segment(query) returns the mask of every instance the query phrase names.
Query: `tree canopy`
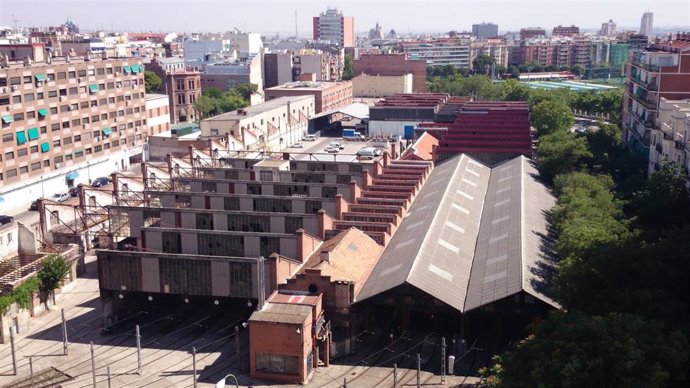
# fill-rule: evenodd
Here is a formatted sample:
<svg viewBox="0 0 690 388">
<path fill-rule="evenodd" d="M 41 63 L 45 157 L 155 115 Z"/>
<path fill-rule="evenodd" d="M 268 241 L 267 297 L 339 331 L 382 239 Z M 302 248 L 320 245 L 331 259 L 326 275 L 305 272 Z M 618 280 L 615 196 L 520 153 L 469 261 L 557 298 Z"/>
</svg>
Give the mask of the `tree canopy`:
<svg viewBox="0 0 690 388">
<path fill-rule="evenodd" d="M 158 91 L 162 82 L 161 78 L 155 73 L 151 71 L 146 70 L 144 73 L 145 91 L 147 93 L 152 93 Z"/>
<path fill-rule="evenodd" d="M 350 54 L 346 54 L 344 60 L 344 64 L 342 78 L 344 80 L 351 80 L 354 76 L 354 63 L 353 65 L 354 60 L 353 56 Z"/>
<path fill-rule="evenodd" d="M 561 131 L 567 131 L 573 125 L 574 117 L 569 107 L 564 103 L 552 100 L 546 100 L 535 105 L 531 113 L 531 121 L 533 125 L 537 130 L 539 135 L 546 135 Z"/>
<path fill-rule="evenodd" d="M 259 87 L 255 84 L 241 84 L 225 92 L 216 87 L 211 87 L 207 88 L 202 91 L 202 96 L 194 102 L 194 106 L 198 113 L 199 118 L 202 119 L 235 110 L 250 105 L 250 100 L 251 94 L 256 93 Z"/>
</svg>

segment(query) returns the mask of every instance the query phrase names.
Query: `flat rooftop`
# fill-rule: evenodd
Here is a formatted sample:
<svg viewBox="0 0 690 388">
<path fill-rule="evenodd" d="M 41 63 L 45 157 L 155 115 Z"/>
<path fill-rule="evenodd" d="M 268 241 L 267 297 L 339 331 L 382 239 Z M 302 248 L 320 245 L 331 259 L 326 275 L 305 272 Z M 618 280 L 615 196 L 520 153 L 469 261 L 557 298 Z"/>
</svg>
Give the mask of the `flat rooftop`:
<svg viewBox="0 0 690 388">
<path fill-rule="evenodd" d="M 309 95 L 310 96 L 289 96 L 277 98 L 257 105 L 251 106 L 205 119 L 204 121 L 221 121 L 240 120 L 246 118 L 255 116 L 285 106 L 289 103 L 292 103 L 302 101 L 306 99 L 313 100 L 313 96 Z"/>
<path fill-rule="evenodd" d="M 297 90 L 301 91 L 324 90 L 336 86 L 342 85 L 347 82 L 339 82 L 317 81 L 297 81 L 295 82 L 290 82 L 280 85 L 273 87 L 265 89 L 268 90 Z"/>
</svg>

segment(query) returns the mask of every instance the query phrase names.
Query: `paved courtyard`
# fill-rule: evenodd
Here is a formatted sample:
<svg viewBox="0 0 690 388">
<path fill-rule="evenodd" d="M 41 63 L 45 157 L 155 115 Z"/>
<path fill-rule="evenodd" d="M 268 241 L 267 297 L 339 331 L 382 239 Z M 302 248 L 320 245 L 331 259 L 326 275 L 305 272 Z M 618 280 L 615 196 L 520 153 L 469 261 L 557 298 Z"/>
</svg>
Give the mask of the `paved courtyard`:
<svg viewBox="0 0 690 388">
<path fill-rule="evenodd" d="M 105 333 L 102 326 L 95 257 L 87 256 L 87 271 L 70 292 L 63 294 L 57 306 L 32 320 L 30 328 L 16 337 L 18 376 L 13 375 L 10 344 L 0 345 L 0 387 L 31 387 L 29 357 L 33 365 L 35 387 L 93 387 L 90 345 L 93 341 L 97 387 L 193 387 L 192 347 L 196 348 L 196 366 L 198 374 L 198 387 L 212 387 L 227 374 L 234 374 L 244 387 L 261 387 L 276 386 L 269 383 L 250 379 L 245 375 L 248 363 L 246 359 L 247 349 L 246 333 L 241 330 L 239 339 L 240 359 L 238 364 L 234 328 L 239 323 L 237 315 L 222 313 L 211 316 L 208 312 L 178 311 L 165 316 L 145 310 L 124 319 Z M 372 345 L 368 362 L 363 360 L 354 366 L 345 364 L 316 369 L 308 387 L 342 387 L 346 378 L 348 387 L 393 387 L 393 368 L 376 367 L 378 360 L 387 358 L 388 349 L 377 349 Z M 416 386 L 414 362 L 410 361 L 408 367 L 398 369 L 398 385 Z M 62 331 L 60 313 L 62 307 L 66 312 L 69 340 L 68 355 L 63 355 Z M 138 372 L 134 324 L 140 325 L 142 350 L 142 367 Z M 422 371 L 420 382 L 426 386 L 440 386 L 440 375 Z M 452 376 L 446 378 L 446 386 L 476 382 L 471 378 Z M 294 385 L 280 385 L 288 388 Z"/>
</svg>

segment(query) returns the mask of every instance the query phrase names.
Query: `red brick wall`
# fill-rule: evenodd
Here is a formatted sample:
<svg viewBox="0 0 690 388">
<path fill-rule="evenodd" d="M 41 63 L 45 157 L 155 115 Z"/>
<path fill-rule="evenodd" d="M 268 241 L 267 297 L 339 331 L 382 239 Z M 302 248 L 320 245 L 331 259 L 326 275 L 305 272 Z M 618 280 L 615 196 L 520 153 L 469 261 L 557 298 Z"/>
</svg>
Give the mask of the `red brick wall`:
<svg viewBox="0 0 690 388">
<path fill-rule="evenodd" d="M 354 61 L 354 67 L 353 69 L 354 75 L 366 74 L 371 75 L 396 76 L 413 73 L 413 91 L 417 93 L 426 91 L 426 62 L 423 60 L 407 60 L 403 54 L 362 54 L 359 59 Z"/>
<path fill-rule="evenodd" d="M 312 319 L 312 314 L 310 313 L 304 324 L 300 325 L 262 322 L 251 322 L 249 326 L 249 337 L 250 349 L 249 353 L 250 361 L 250 376 L 286 382 L 302 382 L 306 380 L 307 367 L 305 363 L 307 357 L 313 346 L 311 327 Z M 279 354 L 299 357 L 299 375 L 259 372 L 256 371 L 255 359 L 255 353 Z M 301 333 L 296 333 L 299 327 Z"/>
</svg>

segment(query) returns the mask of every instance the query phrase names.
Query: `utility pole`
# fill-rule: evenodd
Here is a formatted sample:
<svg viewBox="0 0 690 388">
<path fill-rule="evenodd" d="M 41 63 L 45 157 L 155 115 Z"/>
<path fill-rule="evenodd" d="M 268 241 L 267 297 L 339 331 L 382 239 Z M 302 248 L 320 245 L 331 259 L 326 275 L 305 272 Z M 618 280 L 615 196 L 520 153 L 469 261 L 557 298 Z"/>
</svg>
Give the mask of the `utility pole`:
<svg viewBox="0 0 690 388">
<path fill-rule="evenodd" d="M 138 324 L 135 327 L 136 340 L 137 352 L 137 374 L 141 374 L 142 365 L 141 358 L 141 343 L 140 328 Z"/>
<path fill-rule="evenodd" d="M 96 376 L 95 359 L 95 355 L 93 345 L 93 341 L 90 342 L 91 361 L 92 373 L 92 377 L 93 387 L 96 388 Z"/>
<path fill-rule="evenodd" d="M 34 380 L 33 365 L 32 358 L 30 355 L 29 360 L 30 371 L 31 387 L 33 388 L 34 386 Z"/>
<path fill-rule="evenodd" d="M 417 388 L 419 388 L 421 387 L 420 380 L 421 362 L 421 357 L 419 353 L 417 353 L 417 365 L 416 384 Z"/>
<path fill-rule="evenodd" d="M 193 387 L 196 388 L 197 386 L 197 381 L 196 374 L 197 376 L 196 363 L 196 348 L 194 347 L 192 347 L 192 358 L 193 378 Z"/>
<path fill-rule="evenodd" d="M 394 364 L 393 367 L 393 379 L 394 379 L 393 383 L 393 387 L 396 388 L 397 388 L 397 364 Z"/>
<path fill-rule="evenodd" d="M 13 369 L 14 375 L 17 375 L 17 364 L 16 357 L 15 344 L 14 327 L 10 327 L 10 332 L 11 352 Z"/>
<path fill-rule="evenodd" d="M 62 308 L 61 311 L 62 326 L 63 342 L 63 355 L 68 355 L 68 337 L 66 321 L 64 308 Z"/>
<path fill-rule="evenodd" d="M 239 335 L 239 327 L 235 325 L 235 341 L 236 359 L 238 364 L 238 368 L 242 373 L 242 367 L 240 357 Z"/>
<path fill-rule="evenodd" d="M 107 366 L 107 378 L 108 388 L 111 388 L 111 379 L 110 366 Z"/>
<path fill-rule="evenodd" d="M 443 385 L 445 385 L 446 365 L 446 341 L 445 337 L 442 337 L 441 348 L 441 372 L 442 370 L 441 383 Z"/>
<path fill-rule="evenodd" d="M 343 384 L 343 388 L 347 388 L 347 379 L 346 377 L 342 380 L 344 380 Z"/>
</svg>

